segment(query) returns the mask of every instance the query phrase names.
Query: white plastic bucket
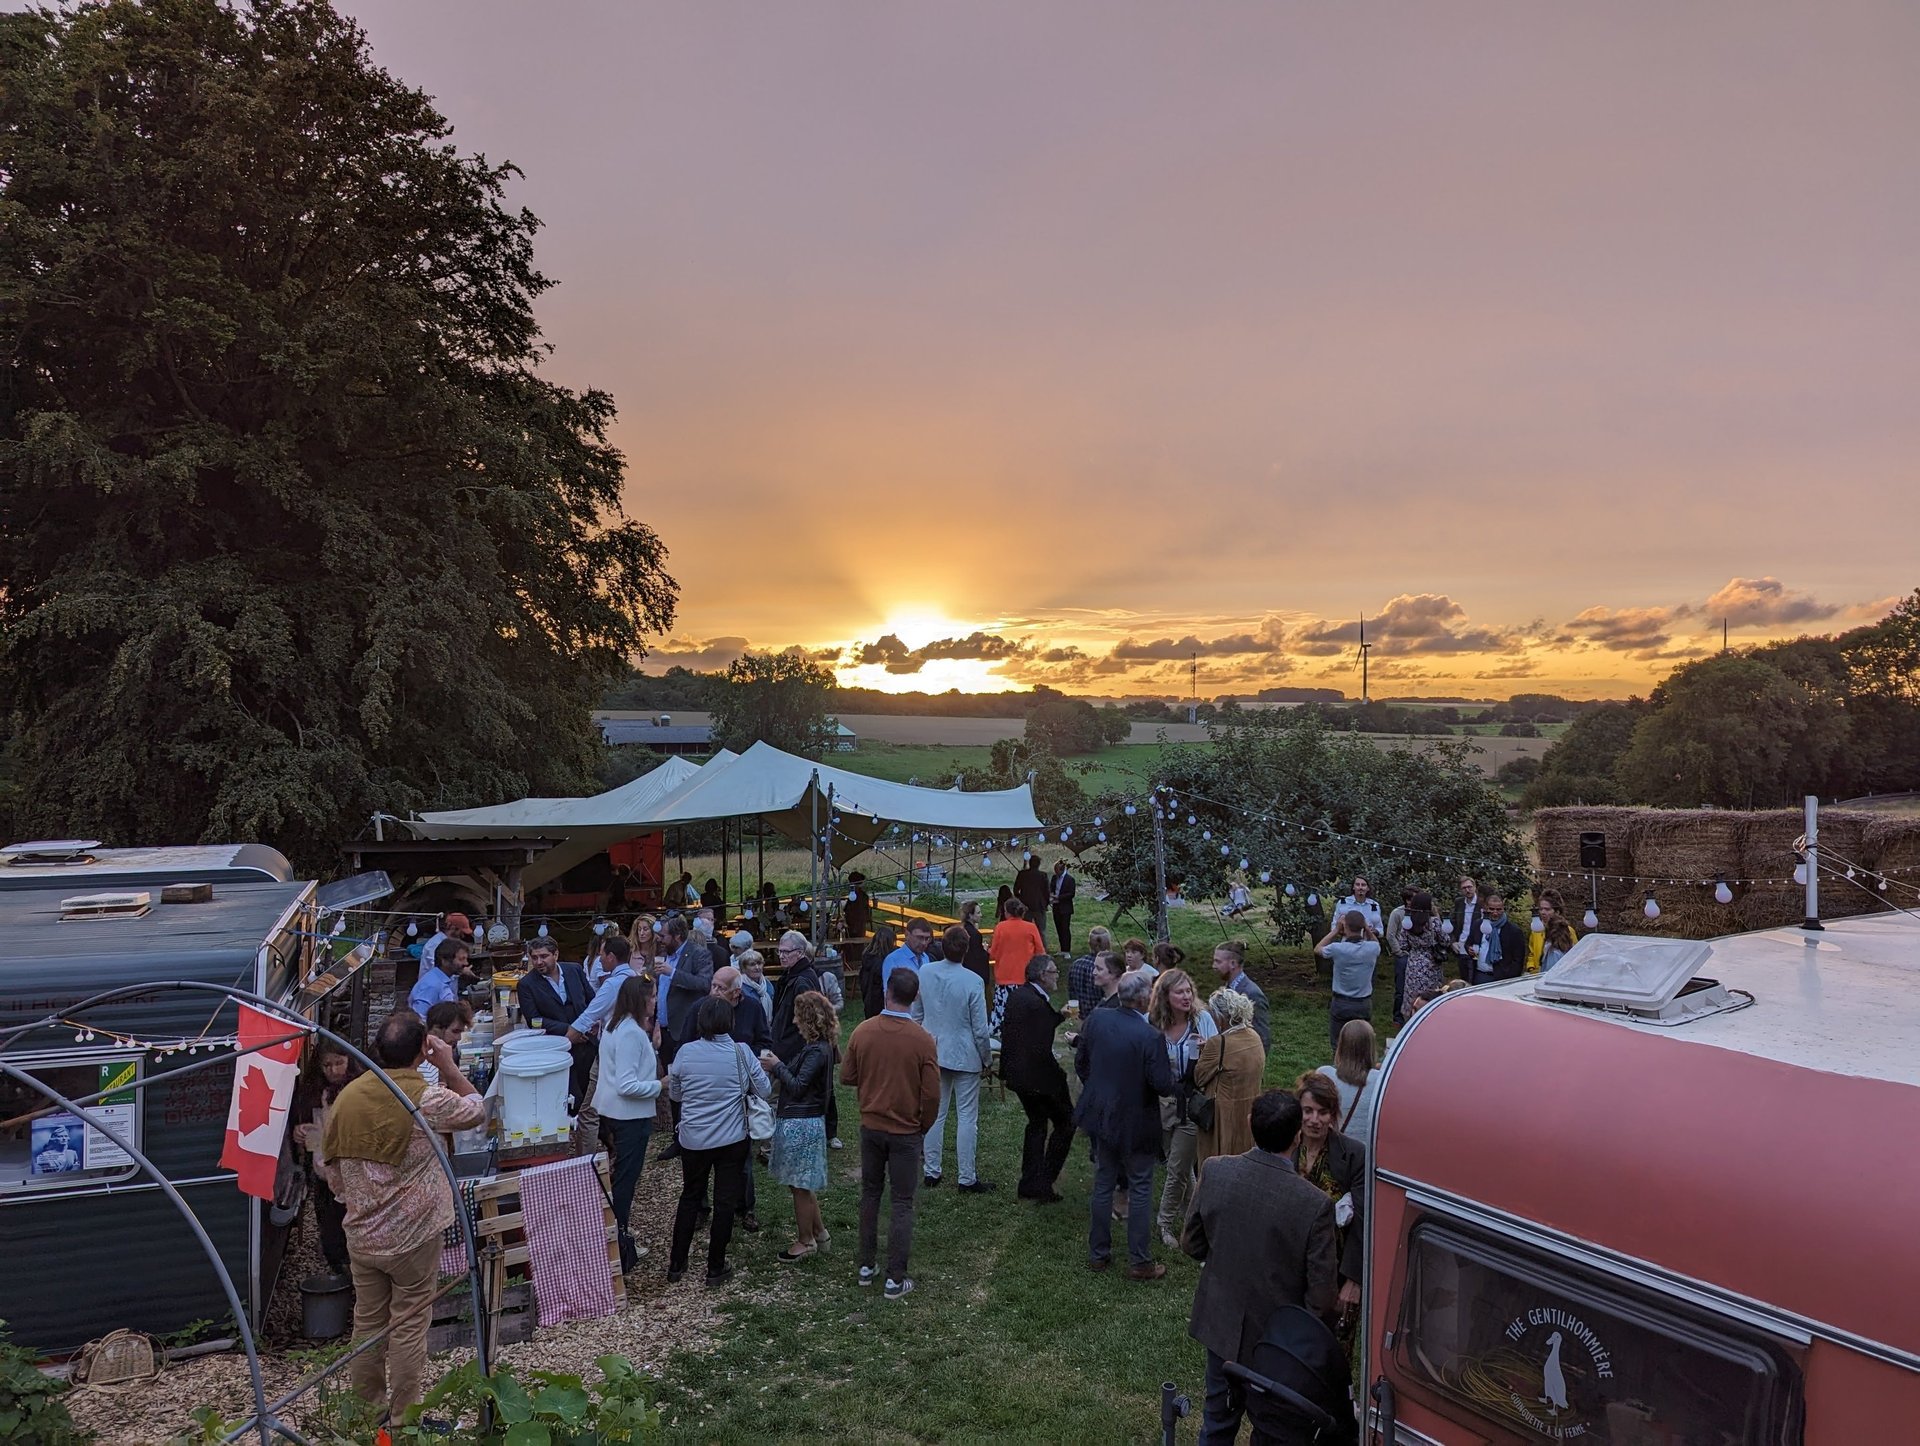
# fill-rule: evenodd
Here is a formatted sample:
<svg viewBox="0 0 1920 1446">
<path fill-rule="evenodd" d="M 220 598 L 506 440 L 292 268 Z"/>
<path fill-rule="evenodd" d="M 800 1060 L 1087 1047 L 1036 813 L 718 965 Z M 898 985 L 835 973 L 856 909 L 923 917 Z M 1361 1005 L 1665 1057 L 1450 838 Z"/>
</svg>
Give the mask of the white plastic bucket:
<svg viewBox="0 0 1920 1446">
<path fill-rule="evenodd" d="M 501 1102 L 501 1125 L 507 1139 L 541 1137 L 565 1132 L 572 1125 L 568 1107 L 568 1089 L 571 1054 L 566 1038 L 528 1031 L 517 1031 L 501 1039 L 499 1065 L 494 1084 Z"/>
</svg>

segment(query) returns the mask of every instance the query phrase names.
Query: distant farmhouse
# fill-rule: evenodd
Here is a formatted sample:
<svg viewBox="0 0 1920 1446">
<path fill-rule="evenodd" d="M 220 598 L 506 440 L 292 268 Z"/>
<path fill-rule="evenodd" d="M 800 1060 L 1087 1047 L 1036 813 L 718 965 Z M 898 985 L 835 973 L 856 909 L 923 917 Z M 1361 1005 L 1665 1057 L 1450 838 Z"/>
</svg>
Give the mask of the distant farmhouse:
<svg viewBox="0 0 1920 1446">
<path fill-rule="evenodd" d="M 599 713 L 594 716 L 606 744 L 615 747 L 634 746 L 646 748 L 658 754 L 706 757 L 714 752 L 711 724 L 700 714 L 698 722 L 675 723 L 672 715 L 634 716 L 629 714 Z M 855 732 L 834 718 L 828 718 L 828 752 L 853 752 L 858 744 Z"/>
</svg>

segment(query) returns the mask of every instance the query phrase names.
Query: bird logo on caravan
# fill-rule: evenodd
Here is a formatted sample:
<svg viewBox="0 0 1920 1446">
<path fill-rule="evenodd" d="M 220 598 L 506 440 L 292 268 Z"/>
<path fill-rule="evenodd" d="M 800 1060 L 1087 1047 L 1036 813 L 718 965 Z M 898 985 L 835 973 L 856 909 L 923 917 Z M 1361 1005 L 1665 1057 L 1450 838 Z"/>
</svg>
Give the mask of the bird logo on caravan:
<svg viewBox="0 0 1920 1446">
<path fill-rule="evenodd" d="M 1529 1392 L 1515 1379 L 1507 1400 L 1515 1415 L 1536 1432 L 1550 1440 L 1574 1440 L 1588 1435 L 1594 1425 L 1590 1411 L 1582 1408 L 1592 1399 L 1591 1388 L 1577 1404 L 1580 1383 L 1594 1389 L 1614 1378 L 1610 1352 L 1590 1326 L 1579 1317 L 1557 1307 L 1535 1307 L 1510 1321 L 1504 1333 L 1506 1341 L 1526 1360 L 1538 1360 L 1538 1389 Z"/>
</svg>

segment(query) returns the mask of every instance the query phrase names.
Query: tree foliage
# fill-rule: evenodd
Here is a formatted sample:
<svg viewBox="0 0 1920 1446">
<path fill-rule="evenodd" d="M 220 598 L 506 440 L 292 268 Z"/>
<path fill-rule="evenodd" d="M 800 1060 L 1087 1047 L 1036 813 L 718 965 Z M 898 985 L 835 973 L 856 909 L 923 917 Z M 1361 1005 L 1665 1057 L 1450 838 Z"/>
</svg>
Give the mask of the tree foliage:
<svg viewBox="0 0 1920 1446">
<path fill-rule="evenodd" d="M 1049 825 L 1083 819 L 1088 805 L 1086 793 L 1057 756 L 1022 739 L 1001 739 L 992 744 L 988 767 L 963 769 L 949 780 L 967 792 L 1007 789 L 1031 782 L 1035 815 Z"/>
<path fill-rule="evenodd" d="M 550 284 L 533 266 L 534 216 L 505 203 L 511 168 L 457 153 L 429 99 L 373 65 L 359 29 L 322 3 L 105 0 L 102 4 L 0 17 L 0 634 L 7 703 L 19 711 L 23 823 L 125 843 L 227 838 L 271 840 L 313 867 L 370 812 L 574 791 L 589 784 L 598 749 L 588 708 L 648 632 L 670 624 L 677 596 L 658 536 L 621 512 L 622 457 L 606 441 L 613 400 L 544 381 L 533 301 Z"/>
<path fill-rule="evenodd" d="M 1297 899 L 1363 872 L 1381 898 L 1394 898 L 1403 884 L 1414 879 L 1443 892 L 1463 867 L 1507 888 L 1524 886 L 1527 857 L 1500 800 L 1471 762 L 1471 742 L 1441 743 L 1428 750 L 1382 749 L 1366 739 L 1327 731 L 1311 709 L 1240 713 L 1212 726 L 1213 749 L 1164 752 L 1150 774 L 1150 787 L 1170 792 L 1136 797 L 1134 814 L 1125 813 L 1126 798 L 1112 794 L 1096 802 L 1108 846 L 1093 856 L 1090 870 L 1117 907 L 1152 908 L 1154 879 L 1151 811 L 1146 796 L 1170 799 L 1164 824 L 1168 879 L 1191 898 L 1220 899 L 1237 875 L 1256 888 L 1264 871 L 1276 892 L 1293 882 Z M 1096 830 L 1076 830 L 1075 843 L 1093 844 Z"/>
<path fill-rule="evenodd" d="M 1563 735 L 1542 755 L 1540 772 L 1528 785 L 1523 800 L 1529 808 L 1578 804 L 1598 805 L 1624 802 L 1627 798 L 1614 770 L 1632 741 L 1635 727 L 1645 708 L 1638 703 L 1606 703 L 1576 715 Z"/>
<path fill-rule="evenodd" d="M 836 687 L 830 671 L 797 652 L 744 655 L 727 668 L 722 686 L 713 691 L 711 704 L 714 745 L 741 751 L 758 741 L 791 753 L 817 758 L 830 741 L 829 707 Z"/>
<path fill-rule="evenodd" d="M 1130 720 L 1120 709 L 1109 707 L 1100 710 L 1082 699 L 1055 697 L 1039 703 L 1027 714 L 1025 738 L 1035 749 L 1058 756 L 1095 752 L 1105 745 L 1124 741 L 1130 730 Z"/>
</svg>

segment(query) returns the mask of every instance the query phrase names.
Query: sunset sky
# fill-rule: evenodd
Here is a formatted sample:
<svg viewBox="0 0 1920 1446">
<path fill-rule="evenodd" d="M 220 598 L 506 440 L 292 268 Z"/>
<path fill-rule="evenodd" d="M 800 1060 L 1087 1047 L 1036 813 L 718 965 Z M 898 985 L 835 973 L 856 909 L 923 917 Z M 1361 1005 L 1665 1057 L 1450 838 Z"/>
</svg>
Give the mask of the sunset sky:
<svg viewBox="0 0 1920 1446">
<path fill-rule="evenodd" d="M 1770 3 L 1163 3 L 531 4 L 492 0 L 346 0 L 383 65 L 437 97 L 460 146 L 522 167 L 512 195 L 545 221 L 538 261 L 560 284 L 541 304 L 555 379 L 615 395 L 632 510 L 667 539 L 684 604 L 647 665 L 720 666 L 744 648 L 806 647 L 837 659 L 843 680 L 896 688 L 1058 686 L 1079 692 L 1185 692 L 1187 655 L 1199 652 L 1201 695 L 1291 683 L 1358 690 L 1353 620 L 1368 616 L 1376 693 L 1626 695 L 1733 631 L 1736 640 L 1849 627 L 1920 584 L 1920 7 L 1907 0 Z"/>
</svg>

